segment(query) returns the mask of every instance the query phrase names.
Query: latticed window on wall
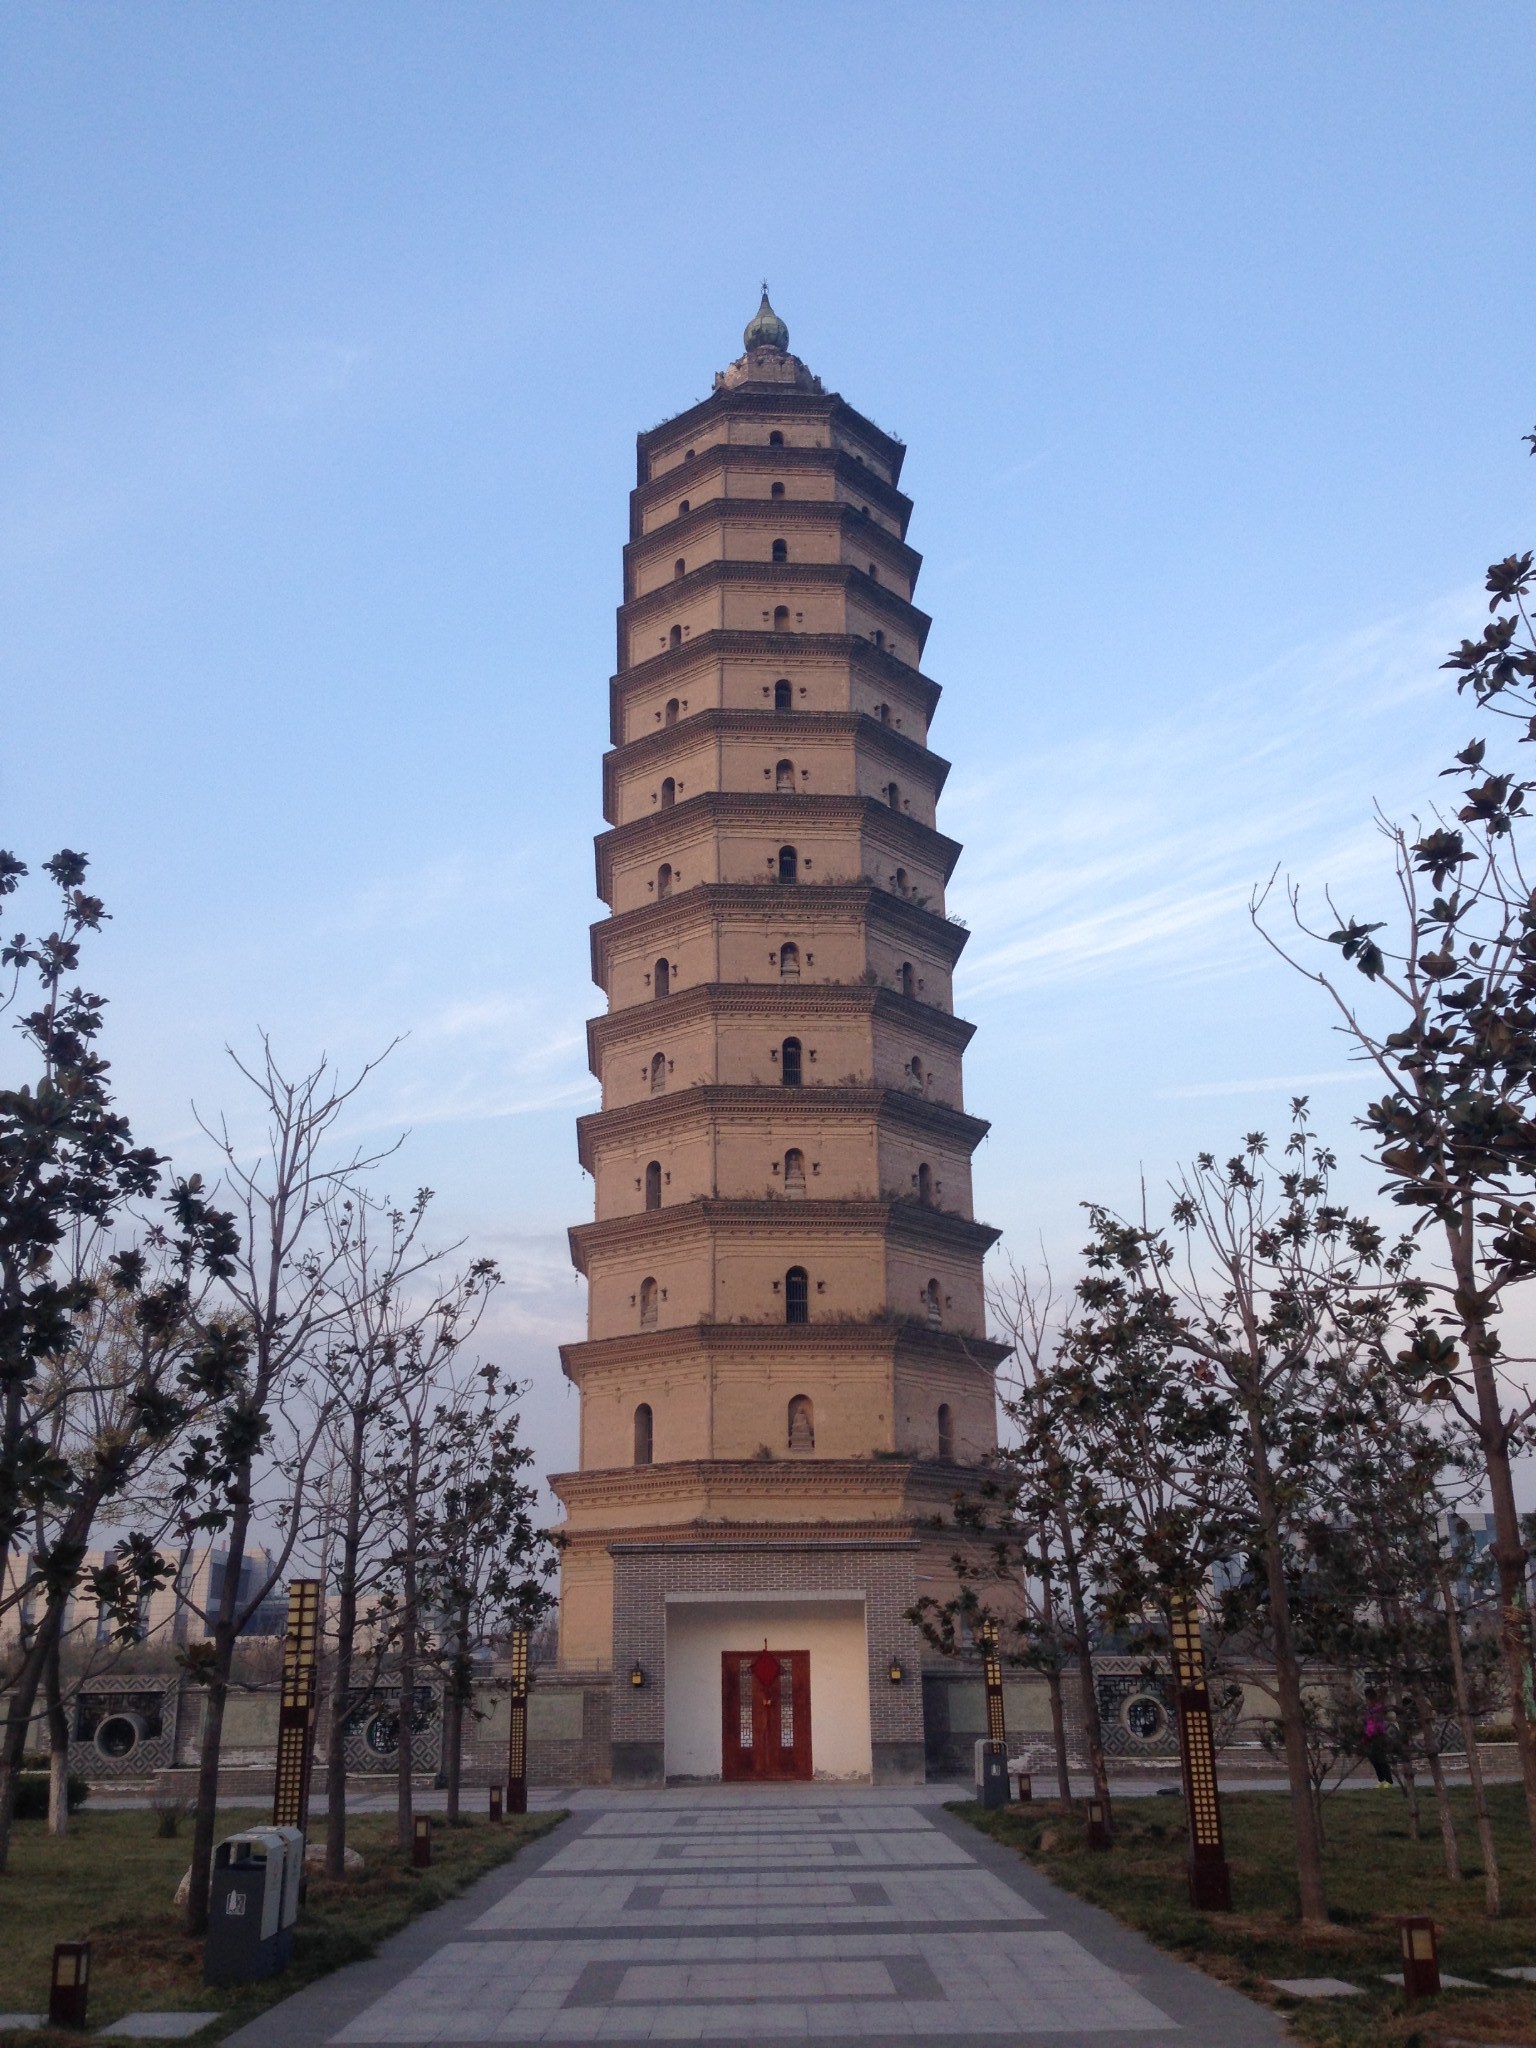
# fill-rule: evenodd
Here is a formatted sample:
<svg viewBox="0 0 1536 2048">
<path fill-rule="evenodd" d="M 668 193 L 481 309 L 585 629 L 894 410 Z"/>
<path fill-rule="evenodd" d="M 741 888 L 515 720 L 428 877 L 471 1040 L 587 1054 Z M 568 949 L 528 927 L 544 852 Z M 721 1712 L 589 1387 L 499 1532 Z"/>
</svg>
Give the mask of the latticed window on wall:
<svg viewBox="0 0 1536 2048">
<path fill-rule="evenodd" d="M 791 1037 L 784 1040 L 781 1049 L 781 1073 L 782 1085 L 789 1087 L 798 1087 L 802 1085 L 802 1046 L 798 1038 Z"/>
<path fill-rule="evenodd" d="M 741 1658 L 739 1664 L 738 1685 L 739 1713 L 738 1739 L 740 1747 L 745 1750 L 753 1749 L 753 1691 L 754 1679 L 752 1658 Z"/>
<path fill-rule="evenodd" d="M 786 1322 L 792 1324 L 808 1324 L 809 1285 L 806 1269 L 797 1266 L 789 1269 L 785 1278 L 785 1302 Z"/>
<path fill-rule="evenodd" d="M 634 1419 L 634 1462 L 636 1466 L 649 1466 L 653 1461 L 654 1436 L 653 1427 L 653 1413 L 649 1404 L 641 1403 L 636 1407 Z"/>
</svg>

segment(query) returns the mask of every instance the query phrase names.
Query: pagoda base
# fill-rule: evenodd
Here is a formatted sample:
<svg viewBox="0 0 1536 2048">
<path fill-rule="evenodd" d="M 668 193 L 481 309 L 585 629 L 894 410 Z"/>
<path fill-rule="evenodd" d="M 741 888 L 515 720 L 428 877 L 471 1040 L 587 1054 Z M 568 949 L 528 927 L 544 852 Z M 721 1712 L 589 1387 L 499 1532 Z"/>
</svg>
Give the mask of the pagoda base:
<svg viewBox="0 0 1536 2048">
<path fill-rule="evenodd" d="M 907 1533 L 816 1536 L 807 1530 L 747 1531 L 718 1526 L 710 1532 L 610 1543 L 614 1582 L 612 1770 L 616 1785 L 719 1781 L 728 1731 L 722 1667 L 762 1652 L 803 1656 L 809 1680 L 795 1710 L 809 1714 L 810 1743 L 802 1775 L 820 1782 L 921 1784 L 925 1773 L 919 1636 L 905 1617 L 916 1596 L 917 1539 Z M 789 1774 L 771 1766 L 760 1782 L 780 1782 Z"/>
</svg>

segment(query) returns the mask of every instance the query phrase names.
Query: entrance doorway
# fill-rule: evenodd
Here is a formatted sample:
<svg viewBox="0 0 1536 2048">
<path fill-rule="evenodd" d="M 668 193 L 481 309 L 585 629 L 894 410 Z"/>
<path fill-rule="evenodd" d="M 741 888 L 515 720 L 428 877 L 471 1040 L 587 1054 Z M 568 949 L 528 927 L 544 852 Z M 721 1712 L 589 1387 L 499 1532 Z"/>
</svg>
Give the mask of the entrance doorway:
<svg viewBox="0 0 1536 2048">
<path fill-rule="evenodd" d="M 756 1652 L 727 1652 L 722 1655 L 722 1778 L 726 1781 L 810 1780 L 811 1772 L 809 1651 L 773 1651 L 766 1647 Z"/>
</svg>

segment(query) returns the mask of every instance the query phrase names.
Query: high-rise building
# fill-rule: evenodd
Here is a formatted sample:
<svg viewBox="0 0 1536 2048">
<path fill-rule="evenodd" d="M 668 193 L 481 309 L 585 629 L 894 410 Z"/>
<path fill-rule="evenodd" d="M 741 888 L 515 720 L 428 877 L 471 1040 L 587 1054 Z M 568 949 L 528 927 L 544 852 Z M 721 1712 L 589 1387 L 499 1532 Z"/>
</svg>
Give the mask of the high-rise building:
<svg viewBox="0 0 1536 2048">
<path fill-rule="evenodd" d="M 739 357 L 702 402 L 639 437 L 603 782 L 606 831 L 596 839 L 598 890 L 611 913 L 593 928 L 594 976 L 608 1003 L 588 1031 L 603 1107 L 579 1122 L 580 1157 L 595 1181 L 595 1219 L 572 1230 L 573 1259 L 589 1283 L 588 1337 L 561 1354 L 581 1401 L 580 1469 L 552 1481 L 565 1507 L 561 1658 L 614 1671 L 613 1768 L 617 1780 L 816 1777 L 909 1781 L 923 1776 L 921 1638 L 905 1617 L 919 1594 L 946 1589 L 949 1543 L 928 1525 L 995 1445 L 994 1369 L 1004 1349 L 985 1338 L 982 1260 L 996 1233 L 972 1217 L 970 1157 L 987 1127 L 962 1108 L 961 1058 L 973 1028 L 953 1014 L 952 974 L 967 932 L 945 913 L 945 887 L 960 851 L 935 822 L 947 765 L 927 744 L 939 690 L 919 665 L 930 621 L 911 601 L 921 559 L 905 542 L 911 504 L 898 485 L 905 450 L 793 356 L 766 290 Z"/>
</svg>

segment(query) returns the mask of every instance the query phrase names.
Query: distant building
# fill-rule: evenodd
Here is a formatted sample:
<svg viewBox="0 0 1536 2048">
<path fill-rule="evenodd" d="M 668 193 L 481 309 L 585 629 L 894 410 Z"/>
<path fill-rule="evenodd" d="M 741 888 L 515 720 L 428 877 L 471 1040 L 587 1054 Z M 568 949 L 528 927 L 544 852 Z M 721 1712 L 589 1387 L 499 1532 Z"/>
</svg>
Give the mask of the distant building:
<svg viewBox="0 0 1536 2048">
<path fill-rule="evenodd" d="M 204 1544 L 160 1552 L 174 1575 L 140 1603 L 137 1625 L 138 1640 L 176 1645 L 202 1640 L 212 1632 L 208 1617 L 215 1613 L 223 1594 L 230 1559 L 227 1547 Z M 41 1595 L 13 1599 L 31 1572 L 31 1552 L 15 1551 L 5 1561 L 5 1608 L 0 1614 L 0 1644 L 14 1641 L 34 1626 L 42 1611 Z M 71 1600 L 65 1614 L 66 1638 L 84 1646 L 110 1642 L 113 1622 L 99 1607 L 86 1582 Z M 243 1638 L 280 1638 L 286 1627 L 287 1585 L 278 1578 L 241 1631 Z M 239 1597 L 244 1606 L 275 1571 L 276 1559 L 264 1548 L 245 1552 L 241 1563 Z M 87 1573 L 112 1561 L 110 1547 L 88 1551 L 84 1564 Z"/>
</svg>

